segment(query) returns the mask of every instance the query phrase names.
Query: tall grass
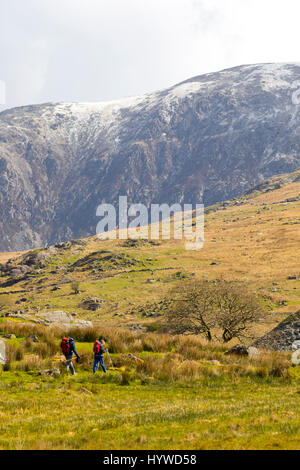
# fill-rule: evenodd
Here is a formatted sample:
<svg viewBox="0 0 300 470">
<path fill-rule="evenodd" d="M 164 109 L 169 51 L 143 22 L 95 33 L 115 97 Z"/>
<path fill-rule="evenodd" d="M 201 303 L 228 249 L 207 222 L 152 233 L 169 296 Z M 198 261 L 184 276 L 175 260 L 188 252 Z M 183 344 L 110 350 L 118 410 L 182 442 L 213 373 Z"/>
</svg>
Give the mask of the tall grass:
<svg viewBox="0 0 300 470">
<path fill-rule="evenodd" d="M 126 384 L 133 380 L 140 380 L 143 384 L 150 376 L 155 380 L 171 382 L 183 382 L 196 380 L 207 377 L 212 379 L 221 375 L 225 375 L 229 377 L 245 376 L 254 377 L 270 377 L 289 378 L 290 359 L 288 355 L 283 353 L 260 353 L 257 358 L 253 358 L 225 355 L 225 346 L 219 343 L 209 342 L 199 336 L 191 336 L 148 333 L 135 332 L 119 328 L 74 328 L 67 330 L 36 325 L 5 324 L 0 326 L 3 333 L 13 333 L 18 337 L 24 338 L 21 342 L 7 343 L 7 359 L 6 370 L 23 370 L 28 371 L 57 366 L 62 359 L 59 355 L 59 339 L 65 335 L 74 337 L 77 342 L 91 342 L 91 351 L 81 354 L 80 363 L 75 366 L 78 371 L 91 371 L 93 361 L 92 344 L 100 336 L 105 338 L 107 347 L 113 356 L 113 362 L 115 367 L 124 369 L 120 376 L 120 383 Z M 38 336 L 39 342 L 32 341 L 31 335 Z M 106 356 L 106 366 L 110 366 Z"/>
<path fill-rule="evenodd" d="M 41 339 L 49 342 L 57 339 L 57 338 L 61 333 L 61 329 L 55 327 L 51 328 L 41 325 L 34 324 L 28 323 L 18 323 L 10 322 L 8 323 L 0 324 L 0 331 L 4 334 L 14 334 L 18 337 L 26 337 L 34 335 Z"/>
</svg>

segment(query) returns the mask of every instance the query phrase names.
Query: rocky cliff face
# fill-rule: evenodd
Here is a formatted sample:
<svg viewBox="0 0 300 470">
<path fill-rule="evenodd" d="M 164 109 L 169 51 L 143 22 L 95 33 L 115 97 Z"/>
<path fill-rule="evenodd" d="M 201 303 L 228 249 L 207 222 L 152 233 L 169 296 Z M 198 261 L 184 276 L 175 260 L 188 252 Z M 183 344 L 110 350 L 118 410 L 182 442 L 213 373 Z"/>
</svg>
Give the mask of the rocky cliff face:
<svg viewBox="0 0 300 470">
<path fill-rule="evenodd" d="M 171 88 L 147 95 L 108 103 L 52 103 L 6 110 L 0 114 L 0 251 L 21 250 L 76 237 L 82 237 L 96 233 L 96 207 L 104 201 L 116 204 L 119 195 L 127 195 L 129 203 L 195 203 L 203 201 L 209 204 L 234 197 L 266 178 L 277 174 L 290 172 L 300 166 L 300 108 L 297 90 L 300 86 L 300 64 L 264 64 L 239 67 L 190 79 Z"/>
</svg>

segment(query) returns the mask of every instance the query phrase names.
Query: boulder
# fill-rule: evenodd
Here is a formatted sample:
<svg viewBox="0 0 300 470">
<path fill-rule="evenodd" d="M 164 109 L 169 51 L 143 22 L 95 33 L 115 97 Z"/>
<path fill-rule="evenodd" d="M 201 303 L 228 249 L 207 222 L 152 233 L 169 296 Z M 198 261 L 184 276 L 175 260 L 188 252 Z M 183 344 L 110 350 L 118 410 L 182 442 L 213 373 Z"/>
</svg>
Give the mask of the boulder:
<svg viewBox="0 0 300 470">
<path fill-rule="evenodd" d="M 20 266 L 13 267 L 10 271 L 10 276 L 15 279 L 23 278 L 25 276 L 30 272 L 31 272 L 31 268 L 29 266 L 25 266 L 19 265 Z"/>
<path fill-rule="evenodd" d="M 72 282 L 72 279 L 69 277 L 67 276 L 63 278 L 59 281 L 59 284 L 67 284 Z"/>
<path fill-rule="evenodd" d="M 0 339 L 0 364 L 4 365 L 6 361 L 6 344 L 4 340 L 2 339 Z"/>
<path fill-rule="evenodd" d="M 77 313 L 72 313 L 70 314 L 63 311 L 56 311 L 40 312 L 35 314 L 31 313 L 32 314 L 8 313 L 1 316 L 22 319 L 38 324 L 46 326 L 55 326 L 66 329 L 75 327 L 86 328 L 92 328 L 93 326 L 92 322 L 87 320 L 74 319 Z M 31 335 L 26 339 L 30 339 L 35 342 L 39 341 L 38 337 L 34 335 Z M 10 339 L 15 337 L 15 335 L 6 335 L 7 338 Z"/>
<path fill-rule="evenodd" d="M 1 317 L 14 318 L 25 319 L 26 315 L 26 314 L 16 312 L 8 313 L 10 312 L 6 313 L 2 315 L 1 316 Z"/>
<path fill-rule="evenodd" d="M 57 243 L 55 246 L 55 248 L 62 249 L 70 249 L 72 245 L 72 243 L 68 241 L 68 242 Z"/>
<path fill-rule="evenodd" d="M 300 349 L 300 340 L 297 340 L 293 342 L 292 346 L 292 350 L 295 351 Z"/>
<path fill-rule="evenodd" d="M 258 356 L 259 350 L 255 347 L 251 346 L 248 348 L 248 352 L 249 358 L 256 359 Z"/>
<path fill-rule="evenodd" d="M 123 359 L 128 359 L 133 361 L 137 363 L 142 363 L 144 362 L 143 359 L 140 358 L 131 353 L 127 353 L 129 354 L 124 354 L 121 356 L 125 358 Z"/>
<path fill-rule="evenodd" d="M 142 326 L 143 325 L 131 325 L 129 328 L 129 330 L 137 332 L 146 332 L 147 330 L 147 328 Z M 119 315 L 122 316 L 124 315 Z"/>
<path fill-rule="evenodd" d="M 234 346 L 230 349 L 230 350 L 225 353 L 228 354 L 233 354 L 243 356 L 248 356 L 248 351 L 246 346 L 238 345 Z"/>
<path fill-rule="evenodd" d="M 29 252 L 24 258 L 22 262 L 23 268 L 24 266 L 37 268 L 42 268 L 46 266 L 46 261 L 52 256 L 53 252 L 53 250 L 44 250 L 38 252 L 32 251 L 34 252 Z"/>
<path fill-rule="evenodd" d="M 37 317 L 33 320 L 35 323 L 42 322 L 42 324 L 49 326 L 56 326 L 65 329 L 76 327 L 85 328 L 92 328 L 93 326 L 92 322 L 87 320 L 82 320 L 78 319 L 74 320 L 74 313 L 70 314 L 63 311 L 49 311 L 47 312 L 42 312 L 38 313 Z"/>
<path fill-rule="evenodd" d="M 40 341 L 39 340 L 37 336 L 35 335 L 30 335 L 26 337 L 26 340 L 31 340 L 31 341 L 36 343 Z"/>
<path fill-rule="evenodd" d="M 80 305 L 81 308 L 88 310 L 94 311 L 99 310 L 102 306 L 103 302 L 102 300 L 97 298 L 98 297 L 92 297 L 94 298 L 85 299 Z"/>
<path fill-rule="evenodd" d="M 61 373 L 59 369 L 58 368 L 55 368 L 51 369 L 43 370 L 39 371 L 39 375 L 54 377 L 59 376 Z"/>
<path fill-rule="evenodd" d="M 43 319 L 47 322 L 51 324 L 57 324 L 62 323 L 69 324 L 73 318 L 63 311 L 48 311 L 50 312 L 39 313 L 38 316 L 39 317 Z"/>
<path fill-rule="evenodd" d="M 271 350 L 288 351 L 293 351 L 293 346 L 296 342 L 300 341 L 300 310 L 295 313 L 289 316 L 272 330 L 268 333 L 254 342 L 252 345 L 253 346 L 259 349 Z"/>
<path fill-rule="evenodd" d="M 72 326 L 76 326 L 80 327 L 91 328 L 93 327 L 93 323 L 91 321 L 83 320 L 76 320 L 73 324 Z"/>
</svg>

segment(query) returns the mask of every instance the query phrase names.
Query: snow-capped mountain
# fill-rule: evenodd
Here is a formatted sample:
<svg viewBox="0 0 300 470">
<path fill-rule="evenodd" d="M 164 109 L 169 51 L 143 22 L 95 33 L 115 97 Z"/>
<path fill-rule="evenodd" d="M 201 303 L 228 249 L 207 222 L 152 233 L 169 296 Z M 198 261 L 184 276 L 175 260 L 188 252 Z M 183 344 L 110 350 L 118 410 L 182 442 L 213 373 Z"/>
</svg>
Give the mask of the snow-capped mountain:
<svg viewBox="0 0 300 470">
<path fill-rule="evenodd" d="M 97 222 L 96 207 L 103 202 L 117 203 L 119 195 L 127 195 L 129 203 L 200 203 L 209 204 L 234 197 L 267 177 L 296 169 L 300 164 L 300 64 L 261 64 L 243 66 L 192 78 L 165 90 L 142 96 L 112 102 L 86 103 L 51 103 L 17 108 L 0 112 L 0 250 L 20 250 L 75 237 L 81 237 L 94 234 Z"/>
</svg>

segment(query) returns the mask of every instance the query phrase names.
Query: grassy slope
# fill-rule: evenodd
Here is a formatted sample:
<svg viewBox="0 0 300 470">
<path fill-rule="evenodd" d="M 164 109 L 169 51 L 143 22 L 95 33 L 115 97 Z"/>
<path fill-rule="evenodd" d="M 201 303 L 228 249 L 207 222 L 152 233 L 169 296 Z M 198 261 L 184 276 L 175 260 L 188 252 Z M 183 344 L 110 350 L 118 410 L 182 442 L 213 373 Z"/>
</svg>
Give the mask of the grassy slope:
<svg viewBox="0 0 300 470">
<path fill-rule="evenodd" d="M 290 371 L 291 377 L 278 377 L 259 372 L 260 368 L 247 359 L 226 358 L 220 350 L 211 354 L 204 348 L 205 357 L 222 363 L 211 373 L 185 379 L 168 377 L 161 378 L 160 361 L 166 352 L 147 352 L 158 364 L 153 374 L 155 379 L 143 385 L 138 375 L 133 376 L 129 386 L 121 386 L 122 374 L 117 371 L 93 377 L 87 368 L 78 369 L 77 377 L 60 376 L 56 379 L 39 377 L 36 370 L 26 372 L 16 365 L 12 370 L 0 373 L 0 449 L 129 449 L 133 448 L 196 449 L 300 449 L 299 395 L 300 375 L 297 368 Z M 138 314 L 130 315 L 126 313 L 131 307 L 158 299 L 171 287 L 181 282 L 172 275 L 176 270 L 195 274 L 197 278 L 215 279 L 222 276 L 229 279 L 243 279 L 266 296 L 270 309 L 268 323 L 257 326 L 257 333 L 261 334 L 275 325 L 278 320 L 300 307 L 300 295 L 299 280 L 287 280 L 288 275 L 299 275 L 299 240 L 300 202 L 283 202 L 300 194 L 300 182 L 283 181 L 281 188 L 266 192 L 260 189 L 244 198 L 247 203 L 210 212 L 206 217 L 205 244 L 200 252 L 187 252 L 179 241 L 164 241 L 158 246 L 145 245 L 138 248 L 124 248 L 121 241 L 101 241 L 91 238 L 83 251 L 66 250 L 50 260 L 48 267 L 34 278 L 0 290 L 0 300 L 4 311 L 60 308 L 94 320 L 96 324 L 107 326 L 151 322 Z M 49 273 L 58 265 L 65 265 L 99 249 L 120 250 L 139 260 L 136 266 L 121 266 L 116 269 L 107 269 L 105 273 L 77 270 L 53 275 Z M 95 295 L 105 300 L 102 310 L 89 312 L 78 307 L 82 300 L 91 295 Z M 65 276 L 81 281 L 81 294 L 71 294 L 70 283 L 61 285 L 61 291 L 51 292 L 52 286 Z M 197 368 L 203 363 L 197 347 L 192 354 L 190 350 L 179 359 L 185 367 Z M 91 347 L 86 343 L 78 343 L 79 352 L 83 353 Z M 9 342 L 17 347 L 25 337 L 21 336 Z M 26 297 L 27 301 L 18 305 L 14 303 L 22 297 Z M 158 280 L 155 284 L 146 283 L 149 278 Z M 25 291 L 6 295 L 8 291 Z M 127 273 L 131 268 L 140 272 Z"/>
<path fill-rule="evenodd" d="M 227 279 L 242 279 L 263 294 L 270 309 L 269 321 L 264 325 L 259 327 L 259 335 L 272 327 L 288 313 L 300 308 L 300 291 L 299 280 L 287 280 L 288 275 L 299 275 L 300 242 L 300 201 L 285 203 L 286 199 L 298 196 L 300 192 L 300 182 L 292 182 L 270 192 L 257 191 L 247 198 L 238 198 L 245 203 L 241 205 L 231 205 L 222 210 L 216 210 L 207 214 L 205 218 L 205 241 L 204 248 L 198 252 L 186 251 L 181 241 L 164 241 L 158 246 L 145 245 L 140 247 L 126 248 L 123 241 L 101 241 L 95 238 L 90 238 L 86 247 L 80 250 L 73 247 L 69 250 L 62 250 L 48 261 L 48 267 L 29 280 L 18 283 L 8 288 L 0 288 L 0 303 L 3 307 L 3 311 L 32 311 L 62 309 L 68 312 L 76 312 L 83 318 L 91 319 L 102 325 L 126 325 L 146 322 L 140 314 L 131 315 L 127 314 L 133 307 L 158 300 L 174 285 L 181 285 L 174 273 L 180 271 L 187 273 L 194 273 L 197 279 L 213 279 L 223 277 Z M 68 269 L 68 264 L 98 250 L 109 250 L 120 251 L 136 261 L 135 265 L 126 265 L 114 266 L 107 264 L 104 272 L 90 269 L 84 271 L 78 268 L 72 272 Z M 91 312 L 83 309 L 80 305 L 82 300 L 91 296 L 96 296 L 104 300 L 103 307 L 98 312 Z M 77 295 L 72 294 L 70 283 L 59 284 L 64 277 L 79 281 L 81 293 Z M 61 266 L 67 266 L 55 275 L 50 272 Z M 60 285 L 60 290 L 52 292 L 53 285 Z M 26 301 L 19 305 L 15 302 L 25 297 Z M 147 283 L 148 278 L 156 280 L 155 284 Z"/>
</svg>

